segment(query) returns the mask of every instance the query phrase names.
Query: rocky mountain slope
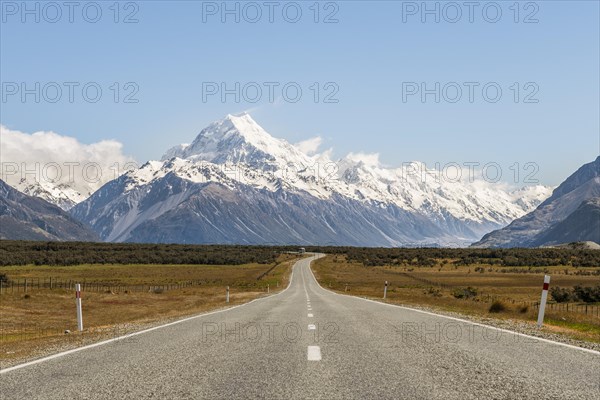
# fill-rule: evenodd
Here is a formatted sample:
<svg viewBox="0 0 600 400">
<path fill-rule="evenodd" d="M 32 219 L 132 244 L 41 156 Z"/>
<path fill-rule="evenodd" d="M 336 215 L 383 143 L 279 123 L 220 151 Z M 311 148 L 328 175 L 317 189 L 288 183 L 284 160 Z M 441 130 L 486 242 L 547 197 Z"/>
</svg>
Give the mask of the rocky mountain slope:
<svg viewBox="0 0 600 400">
<path fill-rule="evenodd" d="M 73 218 L 59 207 L 49 203 L 42 199 L 24 194 L 0 180 L 0 239 L 21 240 L 47 240 L 70 241 L 94 241 L 99 240 L 98 236 L 86 226 Z"/>
<path fill-rule="evenodd" d="M 225 117 L 203 129 L 191 144 L 177 146 L 167 151 L 160 161 L 152 161 L 110 182 L 72 209 L 72 216 L 91 225 L 103 240 L 114 241 L 203 243 L 248 243 L 259 244 L 310 243 L 378 246 L 465 245 L 529 212 L 550 195 L 549 187 L 536 186 L 512 190 L 501 185 L 478 181 L 447 182 L 437 171 L 429 170 L 421 163 L 411 163 L 398 168 L 386 168 L 363 157 L 351 154 L 333 162 L 326 153 L 310 156 L 285 141 L 272 137 L 247 114 Z"/>
<path fill-rule="evenodd" d="M 578 241 L 589 241 L 600 242 L 600 238 L 598 232 L 600 228 L 600 220 L 598 216 L 598 200 L 600 196 L 600 156 L 596 160 L 581 167 L 554 190 L 551 196 L 530 213 L 514 221 L 505 228 L 491 232 L 473 245 L 479 247 L 531 247 Z"/>
</svg>

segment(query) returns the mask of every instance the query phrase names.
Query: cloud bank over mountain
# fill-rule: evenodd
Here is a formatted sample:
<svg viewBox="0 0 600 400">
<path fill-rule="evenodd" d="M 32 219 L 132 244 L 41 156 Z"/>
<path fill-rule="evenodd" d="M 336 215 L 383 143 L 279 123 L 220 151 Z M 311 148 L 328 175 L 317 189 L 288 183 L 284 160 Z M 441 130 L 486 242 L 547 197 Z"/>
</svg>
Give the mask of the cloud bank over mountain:
<svg viewBox="0 0 600 400">
<path fill-rule="evenodd" d="M 119 176 L 122 172 L 135 166 L 134 159 L 123 154 L 123 145 L 115 140 L 104 140 L 90 144 L 83 144 L 75 138 L 50 131 L 40 131 L 29 134 L 0 125 L 0 134 L 2 141 L 0 148 L 0 157 L 1 163 L 0 178 L 12 186 L 27 194 L 43 198 L 61 206 L 67 208 L 87 198 L 103 185 Z"/>
</svg>

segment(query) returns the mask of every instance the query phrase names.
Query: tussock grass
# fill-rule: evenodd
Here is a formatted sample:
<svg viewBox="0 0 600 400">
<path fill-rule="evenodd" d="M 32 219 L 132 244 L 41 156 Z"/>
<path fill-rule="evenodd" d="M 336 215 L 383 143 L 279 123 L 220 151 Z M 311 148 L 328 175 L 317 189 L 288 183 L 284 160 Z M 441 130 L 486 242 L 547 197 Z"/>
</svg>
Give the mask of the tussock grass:
<svg viewBox="0 0 600 400">
<path fill-rule="evenodd" d="M 293 263 L 298 259 L 290 255 L 281 255 L 277 264 L 265 277 L 256 279 L 275 264 L 246 264 L 234 266 L 194 265 L 88 265 L 61 267 L 33 266 L 4 267 L 0 268 L 11 279 L 59 277 L 66 280 L 111 283 L 115 285 L 163 285 L 192 280 L 202 280 L 202 285 L 170 290 L 82 292 L 85 336 L 103 338 L 122 335 L 136 330 L 136 325 L 146 324 L 155 321 L 191 315 L 225 306 L 226 286 L 230 287 L 230 305 L 240 304 L 266 294 L 267 284 L 273 293 L 286 287 Z M 73 291 L 62 289 L 31 289 L 26 293 L 5 293 L 0 296 L 0 362 L 4 360 L 29 358 L 50 345 L 72 343 L 76 344 L 81 339 L 76 327 L 75 297 Z M 66 329 L 71 330 L 72 334 L 64 335 Z"/>
<path fill-rule="evenodd" d="M 456 266 L 447 261 L 428 267 L 387 265 L 381 266 L 366 266 L 362 263 L 348 261 L 345 256 L 338 254 L 319 259 L 313 265 L 313 270 L 320 283 L 324 286 L 346 294 L 376 298 L 382 298 L 385 280 L 389 282 L 386 301 L 409 305 L 419 305 L 471 315 L 490 317 L 490 307 L 495 300 L 503 303 L 505 309 L 500 312 L 493 312 L 494 318 L 522 320 L 535 323 L 537 316 L 537 309 L 522 303 L 539 301 L 541 293 L 544 272 L 538 273 L 522 273 L 511 267 L 511 272 L 502 272 L 503 267 L 487 265 L 480 265 L 477 273 L 473 266 Z M 578 339 L 600 342 L 600 317 L 573 312 L 567 312 L 546 308 L 546 321 L 544 329 L 555 331 Z M 550 266 L 545 268 L 552 277 L 551 286 L 571 287 L 576 285 L 593 286 L 600 284 L 600 276 L 577 274 L 578 268 L 561 266 Z M 469 296 L 454 296 L 463 293 L 469 287 L 475 291 L 468 290 Z M 561 321 L 560 326 L 556 325 L 554 321 Z M 528 271 L 529 267 L 518 267 Z M 599 329 L 589 329 L 590 325 Z"/>
</svg>

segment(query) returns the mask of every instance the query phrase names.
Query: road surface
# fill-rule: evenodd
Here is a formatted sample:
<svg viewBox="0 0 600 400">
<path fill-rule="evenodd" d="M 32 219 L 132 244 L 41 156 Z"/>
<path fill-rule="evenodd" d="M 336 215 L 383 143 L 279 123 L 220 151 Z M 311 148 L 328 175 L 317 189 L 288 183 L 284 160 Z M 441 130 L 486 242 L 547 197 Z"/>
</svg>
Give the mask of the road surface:
<svg viewBox="0 0 600 400">
<path fill-rule="evenodd" d="M 290 285 L 284 292 L 228 310 L 198 317 L 114 342 L 64 355 L 35 364 L 5 371 L 0 375 L 1 399 L 127 399 L 144 398 L 167 399 L 525 399 L 600 399 L 600 354 L 538 340 L 461 321 L 329 292 L 318 285 L 309 269 L 310 257 L 296 263 Z"/>
</svg>

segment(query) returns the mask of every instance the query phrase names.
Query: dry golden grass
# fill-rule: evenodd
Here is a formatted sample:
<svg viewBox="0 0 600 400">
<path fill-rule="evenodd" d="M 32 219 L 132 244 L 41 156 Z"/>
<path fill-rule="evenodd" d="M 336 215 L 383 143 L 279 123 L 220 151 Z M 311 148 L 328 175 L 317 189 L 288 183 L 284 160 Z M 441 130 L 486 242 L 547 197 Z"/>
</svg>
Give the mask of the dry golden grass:
<svg viewBox="0 0 600 400">
<path fill-rule="evenodd" d="M 290 255 L 284 255 L 279 260 L 279 264 L 261 279 L 256 279 L 275 265 L 252 264 L 235 266 L 177 265 L 90 265 L 67 267 L 7 267 L 1 269 L 10 279 L 59 277 L 65 280 L 110 283 L 116 285 L 164 285 L 193 280 L 201 281 L 202 285 L 164 291 L 134 291 L 82 292 L 85 340 L 104 338 L 126 334 L 154 321 L 172 319 L 245 302 L 264 295 L 268 284 L 272 293 L 286 288 L 293 263 L 298 259 Z M 50 346 L 82 342 L 81 334 L 76 333 L 76 321 L 74 291 L 62 289 L 31 289 L 26 293 L 5 293 L 0 296 L 0 361 L 21 360 L 34 356 Z M 226 286 L 230 286 L 230 304 L 225 303 Z M 63 334 L 66 329 L 73 331 L 71 335 Z"/>
<path fill-rule="evenodd" d="M 313 271 L 321 284 L 334 290 L 353 295 L 377 298 L 383 296 L 384 281 L 388 281 L 387 301 L 400 304 L 429 306 L 437 309 L 487 317 L 516 319 L 533 322 L 537 320 L 537 311 L 531 306 L 523 310 L 523 302 L 532 302 L 539 301 L 543 279 L 543 273 L 498 272 L 502 267 L 483 266 L 485 273 L 475 272 L 475 267 L 456 267 L 448 263 L 430 267 L 409 267 L 397 266 L 365 267 L 360 263 L 348 262 L 344 256 L 328 256 L 313 263 Z M 545 329 L 565 334 L 578 339 L 600 342 L 600 317 L 565 311 L 546 309 Z M 551 286 L 571 287 L 575 285 L 594 286 L 600 284 L 600 276 L 575 275 L 576 268 L 550 267 L 547 272 L 551 275 Z M 454 289 L 468 287 L 477 288 L 477 297 L 470 299 L 458 299 L 453 296 Z M 493 300 L 500 300 L 506 307 L 506 311 L 490 314 L 489 310 Z M 442 283 L 445 287 L 436 286 Z"/>
</svg>

